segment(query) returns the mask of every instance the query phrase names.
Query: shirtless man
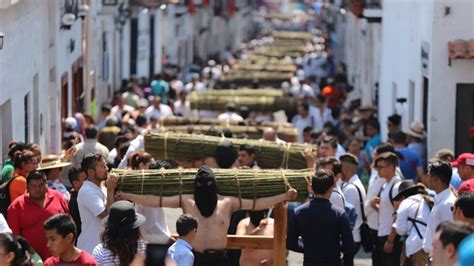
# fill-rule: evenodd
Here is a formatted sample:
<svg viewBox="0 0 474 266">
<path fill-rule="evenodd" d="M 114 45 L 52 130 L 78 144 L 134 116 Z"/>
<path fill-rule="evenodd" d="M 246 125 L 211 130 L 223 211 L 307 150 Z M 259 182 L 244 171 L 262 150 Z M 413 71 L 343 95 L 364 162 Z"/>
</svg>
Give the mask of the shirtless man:
<svg viewBox="0 0 474 266">
<path fill-rule="evenodd" d="M 273 236 L 274 228 L 274 219 L 265 217 L 268 212 L 266 211 L 255 211 L 249 212 L 249 217 L 246 218 L 240 221 L 238 225 L 236 235 L 258 235 Z M 240 265 L 244 266 L 252 266 L 273 265 L 273 249 L 243 249 L 241 253 L 240 260 Z"/>
<path fill-rule="evenodd" d="M 216 180 L 213 172 L 208 166 L 202 166 L 197 172 L 195 182 L 194 195 L 179 195 L 167 197 L 160 197 L 152 195 L 138 195 L 120 192 L 115 196 L 119 199 L 129 200 L 142 205 L 158 207 L 181 208 L 185 214 L 190 214 L 198 219 L 199 223 L 196 237 L 192 244 L 195 254 L 195 265 L 213 266 L 214 265 L 223 266 L 228 265 L 228 260 L 226 256 L 225 251 L 227 244 L 227 231 L 232 213 L 238 210 L 262 210 L 270 207 L 278 203 L 296 198 L 296 190 L 292 189 L 280 195 L 252 200 L 244 199 L 240 200 L 236 197 L 224 196 L 217 194 L 218 189 Z"/>
</svg>

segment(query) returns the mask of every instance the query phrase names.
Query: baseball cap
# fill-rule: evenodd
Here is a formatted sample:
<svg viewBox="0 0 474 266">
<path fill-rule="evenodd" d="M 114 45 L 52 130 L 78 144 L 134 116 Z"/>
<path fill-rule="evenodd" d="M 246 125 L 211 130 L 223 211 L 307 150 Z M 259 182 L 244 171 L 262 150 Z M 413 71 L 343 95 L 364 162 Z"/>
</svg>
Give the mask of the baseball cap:
<svg viewBox="0 0 474 266">
<path fill-rule="evenodd" d="M 70 128 L 75 129 L 77 126 L 77 122 L 75 118 L 71 117 L 67 117 L 65 120 L 65 124 L 66 128 Z"/>
<path fill-rule="evenodd" d="M 459 155 L 456 161 L 452 162 L 451 165 L 453 167 L 458 167 L 458 166 L 463 164 L 467 165 L 474 166 L 474 154 L 470 153 L 464 153 L 460 155 Z"/>
</svg>

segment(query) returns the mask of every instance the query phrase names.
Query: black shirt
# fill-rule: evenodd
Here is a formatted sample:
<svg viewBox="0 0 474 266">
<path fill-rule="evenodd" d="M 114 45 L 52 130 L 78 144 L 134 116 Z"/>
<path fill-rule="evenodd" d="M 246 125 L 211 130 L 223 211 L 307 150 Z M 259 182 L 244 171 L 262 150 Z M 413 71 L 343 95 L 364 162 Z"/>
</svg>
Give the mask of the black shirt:
<svg viewBox="0 0 474 266">
<path fill-rule="evenodd" d="M 79 212 L 77 199 L 78 195 L 78 192 L 73 190 L 71 190 L 70 193 L 70 200 L 68 205 L 69 209 L 69 212 L 73 219 L 76 225 L 77 231 L 77 235 L 78 237 L 81 232 L 81 221 Z M 76 236 L 76 240 L 77 242 L 77 238 Z"/>
<path fill-rule="evenodd" d="M 287 248 L 296 252 L 304 253 L 304 265 L 316 265 L 320 266 L 325 265 L 342 265 L 341 256 L 341 251 L 344 255 L 344 258 L 351 258 L 347 261 L 344 261 L 344 265 L 353 265 L 353 255 L 355 248 L 352 233 L 349 222 L 344 210 L 336 206 L 333 206 L 328 199 L 316 198 L 298 207 L 288 214 Z M 301 235 L 302 241 L 298 239 Z"/>
</svg>

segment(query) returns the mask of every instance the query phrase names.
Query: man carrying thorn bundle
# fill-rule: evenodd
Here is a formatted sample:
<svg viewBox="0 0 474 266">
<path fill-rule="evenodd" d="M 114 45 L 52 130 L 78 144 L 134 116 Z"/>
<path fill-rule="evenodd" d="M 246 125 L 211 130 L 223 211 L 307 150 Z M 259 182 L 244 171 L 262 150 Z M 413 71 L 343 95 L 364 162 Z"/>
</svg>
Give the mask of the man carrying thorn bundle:
<svg viewBox="0 0 474 266">
<path fill-rule="evenodd" d="M 177 208 L 182 208 L 184 213 L 189 214 L 197 218 L 199 222 L 196 238 L 193 240 L 192 246 L 195 252 L 195 265 L 216 266 L 222 266 L 229 265 L 226 254 L 227 238 L 227 231 L 232 213 L 238 210 L 260 210 L 268 208 L 278 203 L 296 198 L 296 190 L 290 189 L 285 193 L 271 197 L 259 198 L 255 200 L 241 199 L 237 197 L 218 195 L 218 185 L 213 171 L 207 166 L 202 166 L 197 172 L 195 182 L 194 195 L 179 195 L 167 197 L 160 197 L 152 195 L 139 195 L 121 192 L 118 192 L 116 196 L 119 199 L 129 200 L 147 206 Z"/>
</svg>

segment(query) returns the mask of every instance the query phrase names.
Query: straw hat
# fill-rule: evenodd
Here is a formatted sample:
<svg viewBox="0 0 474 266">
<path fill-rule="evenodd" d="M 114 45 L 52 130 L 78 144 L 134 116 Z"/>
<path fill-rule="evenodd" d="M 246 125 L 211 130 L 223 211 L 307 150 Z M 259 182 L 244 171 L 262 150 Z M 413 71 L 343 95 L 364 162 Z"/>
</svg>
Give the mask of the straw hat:
<svg viewBox="0 0 474 266">
<path fill-rule="evenodd" d="M 376 112 L 377 111 L 377 107 L 372 104 L 373 103 L 368 103 L 363 105 L 358 108 L 359 111 L 372 111 Z"/>
<path fill-rule="evenodd" d="M 422 139 L 425 137 L 424 125 L 420 122 L 412 122 L 410 125 L 409 129 L 406 131 L 406 135 L 407 134 L 414 137 Z"/>
<path fill-rule="evenodd" d="M 39 171 L 52 169 L 56 168 L 60 168 L 71 165 L 71 163 L 69 162 L 62 162 L 59 156 L 57 155 L 51 154 L 43 157 L 39 167 L 36 169 Z"/>
</svg>

